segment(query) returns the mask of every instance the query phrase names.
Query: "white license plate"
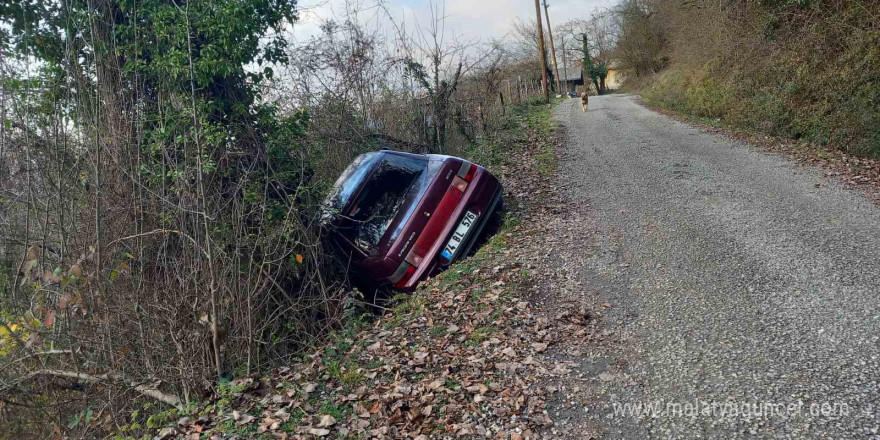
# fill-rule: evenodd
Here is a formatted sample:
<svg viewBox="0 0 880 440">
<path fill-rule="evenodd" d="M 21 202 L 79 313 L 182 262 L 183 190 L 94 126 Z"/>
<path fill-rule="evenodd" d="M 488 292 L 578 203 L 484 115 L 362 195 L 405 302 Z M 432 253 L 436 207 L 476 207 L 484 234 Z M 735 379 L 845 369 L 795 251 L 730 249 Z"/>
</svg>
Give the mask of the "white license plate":
<svg viewBox="0 0 880 440">
<path fill-rule="evenodd" d="M 446 245 L 441 255 L 446 263 L 451 262 L 454 258 L 458 250 L 464 241 L 470 229 L 476 222 L 478 215 L 470 211 L 467 211 L 460 223 L 452 235 L 449 241 Z"/>
</svg>

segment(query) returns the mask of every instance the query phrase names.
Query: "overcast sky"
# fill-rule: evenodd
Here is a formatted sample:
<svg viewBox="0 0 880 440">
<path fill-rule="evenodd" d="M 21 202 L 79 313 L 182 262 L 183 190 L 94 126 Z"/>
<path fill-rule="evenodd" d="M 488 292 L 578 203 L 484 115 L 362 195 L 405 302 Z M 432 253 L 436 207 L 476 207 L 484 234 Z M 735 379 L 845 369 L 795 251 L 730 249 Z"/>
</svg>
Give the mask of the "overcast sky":
<svg viewBox="0 0 880 440">
<path fill-rule="evenodd" d="M 534 0 L 437 0 L 433 2 L 446 10 L 446 29 L 464 41 L 500 39 L 506 35 L 517 18 L 526 20 L 535 18 Z M 300 19 L 294 26 L 294 36 L 301 41 L 318 32 L 318 24 L 322 19 L 333 17 L 334 11 L 341 12 L 345 10 L 345 0 L 301 0 L 299 4 L 300 10 Z M 593 11 L 614 5 L 613 0 L 547 0 L 552 25 L 560 24 L 572 18 L 588 18 Z M 423 26 L 430 21 L 430 2 L 426 0 L 384 0 L 385 7 L 395 17 L 395 21 L 400 22 L 404 18 L 408 27 L 417 19 Z M 349 4 L 356 4 L 362 20 L 366 22 L 385 19 L 376 6 L 377 0 L 349 0 Z"/>
</svg>

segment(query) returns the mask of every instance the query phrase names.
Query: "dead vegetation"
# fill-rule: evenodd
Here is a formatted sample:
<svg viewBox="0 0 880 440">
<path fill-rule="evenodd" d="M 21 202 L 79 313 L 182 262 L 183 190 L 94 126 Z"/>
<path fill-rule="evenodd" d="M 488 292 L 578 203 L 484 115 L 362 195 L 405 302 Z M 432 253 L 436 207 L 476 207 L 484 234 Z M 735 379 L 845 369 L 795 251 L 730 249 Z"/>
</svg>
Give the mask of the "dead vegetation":
<svg viewBox="0 0 880 440">
<path fill-rule="evenodd" d="M 544 356 L 556 344 L 589 340 L 594 330 L 590 315 L 575 308 L 550 317 L 531 303 L 537 285 L 529 255 L 524 253 L 532 239 L 523 235 L 518 217 L 542 210 L 541 194 L 551 189 L 546 183 L 555 163 L 553 130 L 547 106 L 539 105 L 518 110 L 509 127 L 494 140 L 514 147 L 515 154 L 497 165 L 515 208 L 499 233 L 474 255 L 423 285 L 415 294 L 396 297 L 382 317 L 371 322 L 355 320 L 292 365 L 228 382 L 201 408 L 169 415 L 165 426 L 157 430 L 157 438 L 414 438 L 476 438 L 521 439 L 538 438 L 554 426 L 545 405 L 554 392 L 545 385 L 548 377 L 565 373 L 567 367 Z"/>
<path fill-rule="evenodd" d="M 385 22 L 390 17 L 380 8 L 347 10 L 325 23 L 316 39 L 291 45 L 283 30 L 296 19 L 295 2 L 254 0 L 233 3 L 208 0 L 189 2 L 162 1 L 147 5 L 119 2 L 20 3 L 0 10 L 0 243 L 0 417 L 0 437 L 92 437 L 114 432 L 132 436 L 220 392 L 230 377 L 248 376 L 297 358 L 309 346 L 356 315 L 363 300 L 346 284 L 346 264 L 325 253 L 317 207 L 330 184 L 356 154 L 375 147 L 372 133 L 386 133 L 436 152 L 462 155 L 485 164 L 508 153 L 493 134 L 507 125 L 513 106 L 526 103 L 541 90 L 532 60 L 519 58 L 501 45 L 480 45 L 443 38 L 442 10 L 417 33 L 396 27 L 389 38 L 375 23 L 356 14 L 377 13 Z"/>
</svg>

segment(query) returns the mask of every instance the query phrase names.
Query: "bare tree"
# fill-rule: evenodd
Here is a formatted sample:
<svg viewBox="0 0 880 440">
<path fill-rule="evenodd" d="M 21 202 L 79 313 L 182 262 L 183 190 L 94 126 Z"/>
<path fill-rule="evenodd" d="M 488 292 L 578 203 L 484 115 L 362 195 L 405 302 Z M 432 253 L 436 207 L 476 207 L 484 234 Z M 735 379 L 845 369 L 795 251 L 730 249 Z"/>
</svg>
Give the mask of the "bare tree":
<svg viewBox="0 0 880 440">
<path fill-rule="evenodd" d="M 450 114 L 450 102 L 462 78 L 479 60 L 473 61 L 468 59 L 468 50 L 475 46 L 478 42 L 463 43 L 453 35 L 447 39 L 445 24 L 446 16 L 443 3 L 429 2 L 430 20 L 425 27 L 418 26 L 416 34 L 412 38 L 404 33 L 401 27 L 397 27 L 399 40 L 406 51 L 406 71 L 427 92 L 427 101 L 431 110 L 426 119 L 432 134 L 431 142 L 433 151 L 442 153 L 447 147 L 447 125 Z M 490 55 L 483 54 L 481 59 Z"/>
<path fill-rule="evenodd" d="M 664 53 L 667 47 L 667 40 L 666 31 L 663 26 L 658 20 L 654 10 L 655 6 L 652 2 L 640 0 L 627 0 L 620 3 L 614 10 L 614 16 L 619 35 L 616 41 L 616 53 L 624 68 L 639 76 L 656 73 L 667 63 Z"/>
<path fill-rule="evenodd" d="M 566 64 L 570 59 L 573 63 L 586 64 L 583 74 L 585 83 L 592 81 L 598 94 L 604 93 L 606 88 L 605 81 L 615 53 L 617 32 L 615 16 L 612 11 L 604 10 L 593 13 L 589 19 L 572 19 L 558 27 L 562 38 L 572 42 L 569 48 L 563 51 L 562 55 Z"/>
</svg>

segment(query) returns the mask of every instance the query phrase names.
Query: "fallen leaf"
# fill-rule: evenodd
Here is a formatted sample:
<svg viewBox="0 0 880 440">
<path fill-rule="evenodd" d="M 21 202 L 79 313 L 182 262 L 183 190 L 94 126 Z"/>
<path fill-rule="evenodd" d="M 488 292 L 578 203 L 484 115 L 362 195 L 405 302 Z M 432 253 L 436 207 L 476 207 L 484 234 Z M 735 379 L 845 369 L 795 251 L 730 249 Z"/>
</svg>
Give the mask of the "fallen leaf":
<svg viewBox="0 0 880 440">
<path fill-rule="evenodd" d="M 55 309 L 49 309 L 45 317 L 43 322 L 46 327 L 50 327 L 54 324 L 56 316 L 56 312 Z"/>
<path fill-rule="evenodd" d="M 278 418 L 284 422 L 286 422 L 290 419 L 291 415 L 286 411 L 282 409 L 280 409 L 273 413 L 273 416 Z"/>
<path fill-rule="evenodd" d="M 321 427 L 328 427 L 332 426 L 336 424 L 336 419 L 330 415 L 322 415 L 319 424 L 316 426 Z"/>
<path fill-rule="evenodd" d="M 258 429 L 258 432 L 265 432 L 270 430 L 274 430 L 278 429 L 280 425 L 280 421 L 278 419 L 274 419 L 269 417 L 265 417 L 262 421 Z"/>
<path fill-rule="evenodd" d="M 322 428 L 315 428 L 311 427 L 307 429 L 307 433 L 317 436 L 321 437 L 326 436 L 330 434 L 330 430 Z"/>
</svg>

